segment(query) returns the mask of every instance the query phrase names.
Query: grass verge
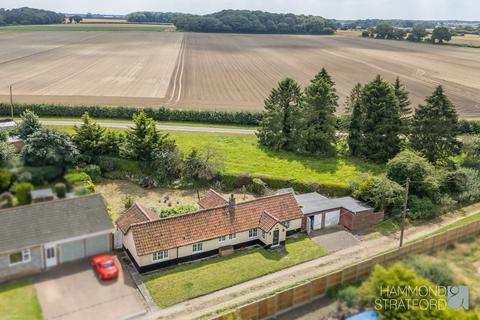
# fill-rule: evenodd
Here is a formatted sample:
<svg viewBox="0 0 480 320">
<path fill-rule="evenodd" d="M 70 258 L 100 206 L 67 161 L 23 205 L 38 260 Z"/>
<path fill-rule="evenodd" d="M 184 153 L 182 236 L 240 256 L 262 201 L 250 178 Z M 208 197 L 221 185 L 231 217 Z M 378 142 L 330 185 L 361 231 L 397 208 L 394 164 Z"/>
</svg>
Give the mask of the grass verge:
<svg viewBox="0 0 480 320">
<path fill-rule="evenodd" d="M 299 237 L 287 239 L 285 250 L 269 250 L 261 248 L 241 250 L 229 256 L 213 258 L 199 262 L 175 267 L 170 269 L 146 276 L 144 280 L 147 287 L 157 304 L 163 308 L 171 305 L 225 288 L 304 262 L 326 255 L 327 251 L 304 235 Z"/>
<path fill-rule="evenodd" d="M 14 320 L 26 319 L 30 320 L 43 319 L 40 305 L 38 300 L 31 280 L 22 280 L 16 282 L 0 285 L 0 318 L 3 320 Z"/>
</svg>

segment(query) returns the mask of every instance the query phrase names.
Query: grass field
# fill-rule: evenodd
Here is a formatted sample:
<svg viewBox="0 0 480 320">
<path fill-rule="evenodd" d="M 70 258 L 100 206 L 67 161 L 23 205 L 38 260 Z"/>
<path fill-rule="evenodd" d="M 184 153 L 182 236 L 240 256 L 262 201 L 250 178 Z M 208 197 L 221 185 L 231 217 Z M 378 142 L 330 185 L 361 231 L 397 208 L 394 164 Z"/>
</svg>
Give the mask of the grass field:
<svg viewBox="0 0 480 320">
<path fill-rule="evenodd" d="M 0 318 L 3 320 L 43 320 L 41 308 L 32 283 L 29 279 L 16 282 L 10 283 L 0 285 Z"/>
<path fill-rule="evenodd" d="M 273 250 L 267 250 L 262 248 L 238 251 L 232 255 L 224 257 L 217 257 L 203 261 L 180 266 L 164 271 L 149 275 L 144 278 L 145 283 L 153 298 L 159 306 L 165 307 L 199 296 L 259 277 L 291 266 L 317 258 L 327 254 L 326 250 L 305 236 L 287 239 L 285 251 Z"/>
<path fill-rule="evenodd" d="M 182 152 L 186 154 L 195 148 L 202 152 L 210 152 L 214 160 L 220 165 L 223 172 L 230 175 L 237 175 L 243 173 L 249 173 L 254 176 L 263 176 L 278 179 L 294 180 L 305 183 L 315 182 L 321 184 L 345 188 L 349 186 L 351 181 L 363 173 L 369 172 L 376 175 L 384 172 L 384 166 L 370 163 L 356 159 L 344 158 L 332 158 L 318 159 L 313 157 L 297 155 L 289 152 L 275 152 L 263 149 L 258 145 L 256 136 L 252 135 L 209 133 L 169 132 L 170 137 L 174 139 Z M 52 128 L 73 134 L 73 127 L 52 126 Z"/>
<path fill-rule="evenodd" d="M 85 104 L 149 106 L 168 106 L 173 108 L 215 110 L 244 110 L 257 111 L 262 109 L 264 100 L 279 81 L 286 77 L 294 78 L 304 87 L 322 67 L 326 68 L 335 80 L 340 98 L 339 111 L 343 108 L 345 98 L 357 82 L 366 83 L 379 74 L 392 83 L 398 75 L 406 85 L 414 106 L 424 102 L 425 97 L 431 94 L 435 86 L 441 84 L 464 118 L 480 118 L 480 58 L 477 49 L 362 38 L 355 32 L 342 32 L 332 36 L 234 34 L 171 32 L 144 32 L 164 30 L 164 25 L 100 24 L 76 24 L 52 26 L 17 26 L 0 29 L 8 32 L 0 32 L 0 101 L 9 101 L 9 85 L 13 83 L 14 101 L 28 103 L 52 103 L 78 105 Z M 78 31 L 74 32 L 55 32 L 51 31 Z"/>
</svg>

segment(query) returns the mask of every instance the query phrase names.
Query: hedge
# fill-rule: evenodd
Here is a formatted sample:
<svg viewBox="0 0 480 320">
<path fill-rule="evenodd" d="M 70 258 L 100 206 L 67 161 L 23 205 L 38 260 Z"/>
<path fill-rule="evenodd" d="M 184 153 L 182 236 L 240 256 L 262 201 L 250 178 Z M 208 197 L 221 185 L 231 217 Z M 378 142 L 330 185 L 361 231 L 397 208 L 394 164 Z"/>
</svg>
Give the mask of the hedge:
<svg viewBox="0 0 480 320">
<path fill-rule="evenodd" d="M 49 117 L 75 117 L 79 118 L 87 111 L 92 118 L 131 119 L 134 114 L 143 111 L 149 116 L 158 121 L 183 121 L 218 124 L 253 125 L 257 125 L 261 118 L 262 114 L 258 112 L 238 111 L 234 112 L 222 111 L 194 110 L 176 109 L 172 109 L 164 107 L 152 108 L 129 107 L 89 106 L 56 105 L 52 104 L 16 104 L 14 108 L 14 116 L 19 116 L 27 109 L 35 112 L 38 116 Z M 10 104 L 0 103 L 0 116 L 11 116 Z"/>
<path fill-rule="evenodd" d="M 459 123 L 459 128 L 461 133 L 466 134 L 480 134 L 480 120 L 460 120 Z"/>
</svg>

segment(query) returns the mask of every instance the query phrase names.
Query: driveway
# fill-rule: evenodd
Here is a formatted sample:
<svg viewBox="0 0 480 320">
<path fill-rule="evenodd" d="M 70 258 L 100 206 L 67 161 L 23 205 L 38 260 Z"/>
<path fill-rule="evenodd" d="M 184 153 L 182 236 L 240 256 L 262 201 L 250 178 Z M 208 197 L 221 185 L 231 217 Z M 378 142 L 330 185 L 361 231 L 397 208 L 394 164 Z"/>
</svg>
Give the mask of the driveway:
<svg viewBox="0 0 480 320">
<path fill-rule="evenodd" d="M 354 235 L 340 227 L 331 227 L 327 229 L 314 231 L 309 235 L 311 239 L 315 241 L 320 245 L 328 250 L 329 254 L 330 253 L 348 248 L 358 245 L 361 242 Z"/>
<path fill-rule="evenodd" d="M 99 282 L 87 259 L 70 264 L 62 265 L 39 276 L 34 279 L 34 284 L 42 309 L 45 320 L 55 319 L 64 320 L 91 320 L 100 319 L 105 320 L 122 319 L 145 312 L 143 301 L 129 274 L 121 270 L 118 280 L 106 282 Z"/>
</svg>

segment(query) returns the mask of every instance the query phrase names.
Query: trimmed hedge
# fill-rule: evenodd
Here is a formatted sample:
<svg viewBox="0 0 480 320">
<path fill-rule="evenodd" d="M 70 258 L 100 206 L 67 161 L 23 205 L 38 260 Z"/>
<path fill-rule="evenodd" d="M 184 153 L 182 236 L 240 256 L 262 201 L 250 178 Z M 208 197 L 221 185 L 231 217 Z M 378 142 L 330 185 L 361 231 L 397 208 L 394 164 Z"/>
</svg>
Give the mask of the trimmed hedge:
<svg viewBox="0 0 480 320">
<path fill-rule="evenodd" d="M 480 120 L 460 120 L 459 123 L 459 129 L 461 133 L 466 134 L 480 134 Z"/>
<path fill-rule="evenodd" d="M 239 111 L 235 112 L 219 111 L 197 110 L 172 109 L 164 107 L 155 108 L 125 107 L 121 106 L 117 107 L 101 106 L 77 106 L 65 105 L 43 104 L 16 104 L 14 108 L 14 115 L 19 116 L 27 109 L 35 112 L 38 116 L 49 117 L 80 117 L 87 111 L 92 118 L 132 119 L 133 114 L 143 111 L 150 117 L 158 121 L 184 121 L 204 123 L 221 124 L 252 125 L 257 125 L 262 115 L 261 113 L 257 112 Z M 10 116 L 10 104 L 0 103 L 0 116 Z"/>
</svg>

